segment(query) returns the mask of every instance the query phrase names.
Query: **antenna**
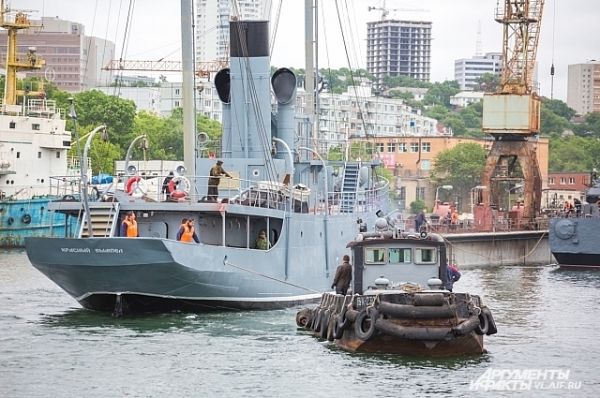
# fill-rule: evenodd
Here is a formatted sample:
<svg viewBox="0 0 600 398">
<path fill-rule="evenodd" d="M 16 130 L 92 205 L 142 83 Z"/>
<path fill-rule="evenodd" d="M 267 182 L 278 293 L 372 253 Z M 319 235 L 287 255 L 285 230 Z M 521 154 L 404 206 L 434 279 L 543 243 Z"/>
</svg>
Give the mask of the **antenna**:
<svg viewBox="0 0 600 398">
<path fill-rule="evenodd" d="M 476 43 L 475 56 L 477 57 L 481 57 L 482 55 L 482 35 L 481 20 L 478 21 L 478 26 L 476 39 Z"/>
</svg>

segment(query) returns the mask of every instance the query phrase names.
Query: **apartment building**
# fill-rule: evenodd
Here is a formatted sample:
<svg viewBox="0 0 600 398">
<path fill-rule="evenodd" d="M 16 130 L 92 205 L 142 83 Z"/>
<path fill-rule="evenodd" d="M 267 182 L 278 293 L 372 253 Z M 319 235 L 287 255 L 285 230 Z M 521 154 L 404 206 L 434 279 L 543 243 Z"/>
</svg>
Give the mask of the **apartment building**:
<svg viewBox="0 0 600 398">
<path fill-rule="evenodd" d="M 422 81 L 430 81 L 431 47 L 431 33 L 432 23 L 423 21 L 381 20 L 367 23 L 367 70 L 376 77 L 380 83 L 385 76 L 407 76 Z"/>
<path fill-rule="evenodd" d="M 472 90 L 477 88 L 477 79 L 486 74 L 500 75 L 502 70 L 502 53 L 491 52 L 484 55 L 470 58 L 459 59 L 455 61 L 455 79 L 459 84 L 461 90 Z"/>
<path fill-rule="evenodd" d="M 578 114 L 583 115 L 593 112 L 600 112 L 600 61 L 592 60 L 585 63 L 569 65 L 568 72 L 567 105 L 575 110 Z"/>
</svg>

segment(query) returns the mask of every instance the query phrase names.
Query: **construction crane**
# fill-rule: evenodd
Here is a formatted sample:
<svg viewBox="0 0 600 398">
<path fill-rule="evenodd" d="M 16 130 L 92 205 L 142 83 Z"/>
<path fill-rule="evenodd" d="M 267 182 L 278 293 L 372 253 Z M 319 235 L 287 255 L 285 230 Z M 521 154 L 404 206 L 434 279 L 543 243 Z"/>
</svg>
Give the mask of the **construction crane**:
<svg viewBox="0 0 600 398">
<path fill-rule="evenodd" d="M 540 210 L 541 202 L 541 175 L 536 153 L 536 143 L 529 139 L 540 132 L 540 112 L 541 102 L 534 86 L 533 78 L 543 10 L 544 0 L 497 0 L 495 20 L 503 25 L 503 66 L 500 84 L 495 93 L 484 95 L 482 125 L 484 132 L 491 135 L 494 139 L 485 167 L 481 185 L 487 188 L 482 192 L 482 200 L 490 215 L 493 208 L 499 209 L 504 202 L 503 197 L 522 182 L 523 195 L 522 218 L 525 225 L 532 225 Z"/>
<path fill-rule="evenodd" d="M 132 71 L 150 71 L 173 72 L 181 72 L 182 68 L 182 62 L 178 61 L 160 60 L 156 61 L 142 60 L 112 60 L 109 64 L 102 68 L 103 70 L 112 71 L 121 71 L 125 70 Z M 196 75 L 199 77 L 208 77 L 211 72 L 216 72 L 228 66 L 228 61 L 225 59 L 209 62 L 198 62 L 196 65 Z"/>
<path fill-rule="evenodd" d="M 10 10 L 5 6 L 4 0 L 0 1 L 0 27 L 7 29 L 8 35 L 8 40 L 6 62 L 6 80 L 4 98 L 4 105 L 17 105 L 17 96 L 22 96 L 26 93 L 22 90 L 16 90 L 17 82 L 17 72 L 20 70 L 37 70 L 44 67 L 45 61 L 37 57 L 35 48 L 29 48 L 26 55 L 19 57 L 17 53 L 17 34 L 18 30 L 27 29 L 34 27 L 41 27 L 31 23 L 25 11 L 16 11 L 13 19 L 9 17 Z M 43 95 L 43 91 L 28 91 L 27 96 L 38 96 Z"/>
<path fill-rule="evenodd" d="M 371 6 L 368 7 L 368 11 L 381 11 L 381 19 L 382 21 L 386 19 L 391 11 L 417 12 L 429 12 L 429 10 L 423 9 L 398 8 L 386 8 L 386 2 L 387 1 L 383 0 L 381 7 Z"/>
</svg>

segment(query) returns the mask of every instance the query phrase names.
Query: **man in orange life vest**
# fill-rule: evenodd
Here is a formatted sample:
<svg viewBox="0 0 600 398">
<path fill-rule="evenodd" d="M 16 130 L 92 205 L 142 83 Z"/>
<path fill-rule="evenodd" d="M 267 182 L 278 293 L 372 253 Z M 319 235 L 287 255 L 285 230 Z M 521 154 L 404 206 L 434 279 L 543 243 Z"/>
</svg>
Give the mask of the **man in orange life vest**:
<svg viewBox="0 0 600 398">
<path fill-rule="evenodd" d="M 136 219 L 135 212 L 131 211 L 127 213 L 127 214 L 121 225 L 121 231 L 120 236 L 125 237 L 139 237 L 138 232 Z"/>
<path fill-rule="evenodd" d="M 199 238 L 195 231 L 194 224 L 194 219 L 189 219 L 183 218 L 181 226 L 177 234 L 176 239 L 179 241 L 190 243 L 194 241 L 199 244 L 200 242 Z"/>
</svg>

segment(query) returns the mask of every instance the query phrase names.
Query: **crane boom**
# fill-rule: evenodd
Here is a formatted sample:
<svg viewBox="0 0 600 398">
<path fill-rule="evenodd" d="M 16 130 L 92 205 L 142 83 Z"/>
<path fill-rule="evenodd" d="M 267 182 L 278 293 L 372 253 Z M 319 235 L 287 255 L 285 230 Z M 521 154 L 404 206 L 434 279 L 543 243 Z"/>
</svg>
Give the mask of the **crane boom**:
<svg viewBox="0 0 600 398">
<path fill-rule="evenodd" d="M 497 0 L 495 20 L 503 25 L 503 67 L 499 93 L 507 94 L 530 94 L 536 91 L 533 82 L 535 65 L 544 0 Z"/>
<path fill-rule="evenodd" d="M 109 64 L 102 68 L 104 70 L 119 70 L 144 71 L 180 72 L 182 69 L 182 62 L 180 61 L 161 60 L 157 61 L 143 60 L 112 60 Z M 196 75 L 202 77 L 207 77 L 212 72 L 216 72 L 228 66 L 227 60 L 216 60 L 218 61 L 206 62 L 198 62 L 196 65 Z"/>
</svg>

